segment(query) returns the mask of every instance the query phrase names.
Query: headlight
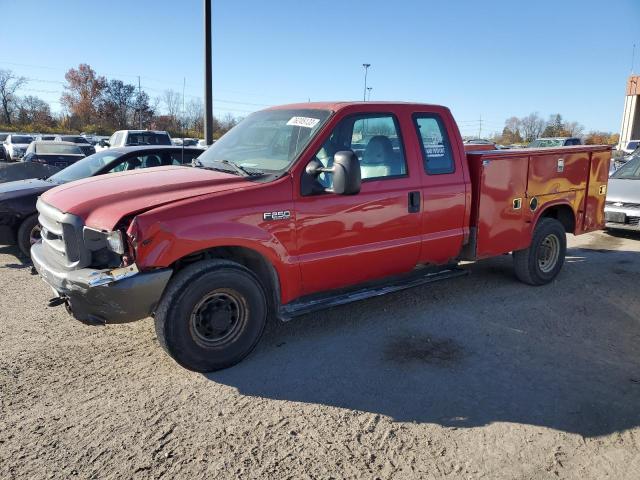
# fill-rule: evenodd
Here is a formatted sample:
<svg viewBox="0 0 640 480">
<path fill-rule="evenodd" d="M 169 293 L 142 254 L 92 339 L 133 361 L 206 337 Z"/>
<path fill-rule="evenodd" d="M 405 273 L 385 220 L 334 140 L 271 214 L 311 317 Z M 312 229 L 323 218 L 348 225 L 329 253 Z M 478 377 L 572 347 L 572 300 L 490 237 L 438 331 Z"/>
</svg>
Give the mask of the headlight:
<svg viewBox="0 0 640 480">
<path fill-rule="evenodd" d="M 124 244 L 121 231 L 114 231 L 108 232 L 106 236 L 108 248 L 112 251 L 119 254 L 124 254 Z"/>
</svg>

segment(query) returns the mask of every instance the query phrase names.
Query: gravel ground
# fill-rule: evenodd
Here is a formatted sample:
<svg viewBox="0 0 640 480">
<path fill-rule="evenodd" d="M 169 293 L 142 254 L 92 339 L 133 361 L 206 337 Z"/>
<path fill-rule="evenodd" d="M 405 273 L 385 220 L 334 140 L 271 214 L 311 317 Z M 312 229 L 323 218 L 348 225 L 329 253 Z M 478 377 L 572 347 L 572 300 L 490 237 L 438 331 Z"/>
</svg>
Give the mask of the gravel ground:
<svg viewBox="0 0 640 480">
<path fill-rule="evenodd" d="M 640 479 L 640 236 L 615 236 L 597 233 L 571 239 L 565 270 L 552 285 L 534 288 L 515 282 L 507 255 L 468 266 L 472 275 L 309 315 L 288 324 L 271 324 L 256 351 L 238 366 L 206 377 L 180 368 L 158 348 L 151 319 L 123 326 L 86 327 L 69 318 L 62 308 L 46 308 L 51 290 L 17 258 L 15 248 L 0 248 L 0 479 L 79 478 L 331 478 Z"/>
</svg>

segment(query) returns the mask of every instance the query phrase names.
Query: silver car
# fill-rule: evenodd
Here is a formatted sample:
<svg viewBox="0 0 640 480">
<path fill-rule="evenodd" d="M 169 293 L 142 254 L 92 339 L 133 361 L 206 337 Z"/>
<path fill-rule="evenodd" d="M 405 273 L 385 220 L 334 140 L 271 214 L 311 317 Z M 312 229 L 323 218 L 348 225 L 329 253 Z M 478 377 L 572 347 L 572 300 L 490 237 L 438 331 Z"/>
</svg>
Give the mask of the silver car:
<svg viewBox="0 0 640 480">
<path fill-rule="evenodd" d="M 612 229 L 619 229 L 640 231 L 640 150 L 636 150 L 629 160 L 612 174 L 609 179 L 605 211 L 606 227 Z"/>
</svg>

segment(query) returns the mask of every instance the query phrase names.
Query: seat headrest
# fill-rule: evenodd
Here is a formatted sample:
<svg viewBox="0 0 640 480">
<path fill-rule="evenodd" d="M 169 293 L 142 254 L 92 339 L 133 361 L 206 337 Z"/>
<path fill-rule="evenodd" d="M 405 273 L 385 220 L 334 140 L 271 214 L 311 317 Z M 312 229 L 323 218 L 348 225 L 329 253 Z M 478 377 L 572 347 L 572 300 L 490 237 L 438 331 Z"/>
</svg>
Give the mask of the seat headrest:
<svg viewBox="0 0 640 480">
<path fill-rule="evenodd" d="M 389 137 L 382 135 L 378 135 L 371 138 L 366 147 L 362 159 L 362 163 L 367 164 L 384 164 L 389 161 L 390 161 L 393 155 L 393 147 Z"/>
</svg>

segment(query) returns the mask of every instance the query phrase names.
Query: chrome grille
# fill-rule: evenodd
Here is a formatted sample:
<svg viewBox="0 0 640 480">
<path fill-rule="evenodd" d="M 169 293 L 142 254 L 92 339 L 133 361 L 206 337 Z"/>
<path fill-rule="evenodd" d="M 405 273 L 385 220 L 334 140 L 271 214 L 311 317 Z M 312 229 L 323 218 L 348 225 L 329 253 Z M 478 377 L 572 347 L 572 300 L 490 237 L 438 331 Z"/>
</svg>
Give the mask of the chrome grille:
<svg viewBox="0 0 640 480">
<path fill-rule="evenodd" d="M 83 247 L 83 221 L 78 217 L 68 213 L 64 213 L 39 199 L 37 205 L 39 215 L 38 219 L 42 228 L 42 240 L 44 249 L 62 266 L 67 269 L 82 268 L 88 266 L 91 260 L 91 253 Z"/>
</svg>

